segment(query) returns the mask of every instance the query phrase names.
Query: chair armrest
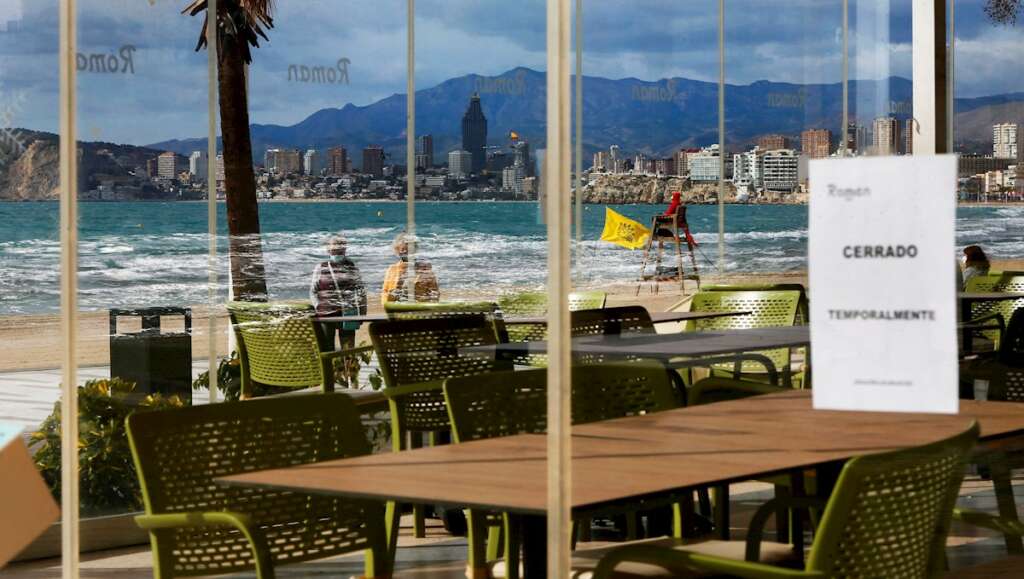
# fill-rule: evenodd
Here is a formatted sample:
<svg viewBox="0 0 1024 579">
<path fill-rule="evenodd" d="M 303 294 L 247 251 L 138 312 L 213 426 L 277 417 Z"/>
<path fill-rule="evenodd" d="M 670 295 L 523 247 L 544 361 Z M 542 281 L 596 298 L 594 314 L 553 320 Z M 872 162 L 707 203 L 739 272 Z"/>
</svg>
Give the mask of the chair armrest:
<svg viewBox="0 0 1024 579">
<path fill-rule="evenodd" d="M 989 529 L 1008 535 L 1024 536 L 1024 523 L 1019 520 L 1012 520 L 1004 517 L 1000 517 L 976 511 L 963 509 L 955 509 L 953 516 L 954 520 L 972 525 Z"/>
<path fill-rule="evenodd" d="M 360 347 L 320 353 L 320 358 L 324 361 L 353 356 L 369 351 L 373 351 L 373 346 L 362 346 Z"/>
<path fill-rule="evenodd" d="M 794 578 L 812 579 L 825 578 L 824 573 L 819 572 L 790 569 L 748 561 L 740 561 L 650 545 L 635 545 L 613 550 L 600 561 L 593 575 L 594 579 L 609 579 L 614 577 L 614 569 L 619 563 L 632 562 L 654 565 L 670 570 L 685 568 L 738 577 L 754 579 L 777 579 Z"/>
<path fill-rule="evenodd" d="M 824 499 L 813 497 L 789 497 L 776 497 L 763 504 L 755 513 L 750 522 L 746 541 L 745 560 L 749 562 L 757 562 L 760 558 L 760 544 L 762 540 L 765 525 L 770 517 L 780 510 L 780 507 L 787 507 L 791 509 L 809 509 L 813 508 L 824 509 L 827 503 Z"/>
<path fill-rule="evenodd" d="M 961 330 L 977 330 L 998 328 L 1000 332 L 1000 337 L 1005 332 L 1006 324 L 1004 316 L 1000 312 L 996 312 L 964 321 L 961 325 Z M 993 320 L 996 322 L 996 326 L 984 325 L 984 322 L 988 322 Z"/>
<path fill-rule="evenodd" d="M 139 515 L 134 518 L 137 525 L 141 528 L 149 531 L 162 529 L 191 528 L 210 526 L 232 526 L 246 532 L 252 525 L 251 518 L 247 515 L 239 513 L 217 511 L 219 512 L 195 512 Z"/>
<path fill-rule="evenodd" d="M 693 406 L 701 403 L 700 398 L 707 392 L 725 390 L 744 394 L 757 395 L 788 391 L 788 388 L 775 385 L 738 379 L 717 377 L 711 377 L 699 381 L 689 388 L 687 395 L 687 406 Z"/>
<path fill-rule="evenodd" d="M 443 389 L 443 380 L 416 383 L 388 388 L 384 388 L 381 392 L 391 401 L 395 401 L 409 395 L 424 392 L 436 391 L 441 392 Z"/>
</svg>

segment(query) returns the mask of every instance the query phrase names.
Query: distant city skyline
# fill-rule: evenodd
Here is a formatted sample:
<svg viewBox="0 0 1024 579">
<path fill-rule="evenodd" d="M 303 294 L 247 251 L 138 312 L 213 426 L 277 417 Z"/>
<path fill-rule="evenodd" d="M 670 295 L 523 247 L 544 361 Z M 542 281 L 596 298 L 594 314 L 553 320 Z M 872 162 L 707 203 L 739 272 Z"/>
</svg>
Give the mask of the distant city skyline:
<svg viewBox="0 0 1024 579">
<path fill-rule="evenodd" d="M 354 104 L 360 107 L 405 90 L 405 1 L 379 0 L 373 11 L 359 10 L 356 0 L 312 0 L 276 5 L 276 26 L 253 56 L 251 110 L 254 123 L 292 125 L 316 110 Z M 80 77 L 79 115 L 82 138 L 141 144 L 201 133 L 206 125 L 206 52 L 193 52 L 201 20 L 180 15 L 180 2 L 92 2 L 79 11 L 79 51 L 91 55 L 108 54 L 126 45 L 136 46 L 134 75 L 84 74 Z M 622 7 L 609 2 L 585 6 L 584 73 L 595 77 L 659 79 L 681 77 L 713 82 L 717 77 L 717 12 L 710 2 L 680 3 L 667 0 L 636 0 L 629 11 L 630 27 L 621 26 Z M 520 65 L 542 70 L 546 62 L 543 0 L 482 5 L 474 0 L 422 0 L 417 3 L 417 87 L 428 87 L 471 72 L 491 77 Z M 841 16 L 831 2 L 804 0 L 766 11 L 758 0 L 734 0 L 727 4 L 727 82 L 744 85 L 763 79 L 798 83 L 837 82 L 840 74 L 839 44 Z M 27 92 L 28 104 L 14 116 L 14 125 L 39 130 L 56 131 L 57 64 L 57 0 L 0 0 L 0 94 Z M 1024 37 L 1020 28 L 992 26 L 982 15 L 983 0 L 960 0 L 957 5 L 957 96 L 966 97 L 1022 91 L 1017 55 Z M 910 2 L 884 3 L 851 0 L 851 78 L 910 77 Z M 290 66 L 328 67 L 341 58 L 348 59 L 348 85 L 286 82 Z M 16 34 L 8 32 L 7 19 L 19 21 Z"/>
</svg>

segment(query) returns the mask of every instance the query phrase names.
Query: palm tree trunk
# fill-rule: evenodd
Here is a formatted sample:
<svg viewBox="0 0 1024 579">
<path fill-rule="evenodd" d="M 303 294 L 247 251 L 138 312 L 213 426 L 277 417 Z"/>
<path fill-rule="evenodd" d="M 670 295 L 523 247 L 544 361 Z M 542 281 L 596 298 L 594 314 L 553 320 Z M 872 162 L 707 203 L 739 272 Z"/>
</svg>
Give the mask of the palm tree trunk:
<svg viewBox="0 0 1024 579">
<path fill-rule="evenodd" d="M 233 37 L 225 35 L 223 42 L 218 44 L 218 79 L 228 227 L 229 237 L 229 255 L 234 299 L 245 301 L 266 301 L 268 295 L 264 267 L 249 121 L 244 53 L 244 47 Z"/>
</svg>

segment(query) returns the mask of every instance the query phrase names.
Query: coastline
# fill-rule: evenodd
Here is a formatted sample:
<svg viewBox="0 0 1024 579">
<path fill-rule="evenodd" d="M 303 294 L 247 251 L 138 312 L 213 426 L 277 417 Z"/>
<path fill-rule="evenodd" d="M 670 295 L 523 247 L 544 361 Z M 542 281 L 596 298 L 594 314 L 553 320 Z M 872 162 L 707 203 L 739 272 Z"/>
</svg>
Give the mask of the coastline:
<svg viewBox="0 0 1024 579">
<path fill-rule="evenodd" d="M 406 200 L 376 199 L 332 199 L 328 198 L 300 199 L 260 199 L 258 203 L 283 204 L 406 204 Z M 474 200 L 446 200 L 416 199 L 415 204 L 480 204 L 485 203 L 508 204 L 537 204 L 538 200 L 502 200 L 496 199 Z M 207 204 L 206 200 L 137 199 L 133 200 L 105 201 L 101 200 L 79 200 L 79 203 L 109 204 L 114 203 L 159 203 Z M 763 200 L 746 202 L 726 201 L 722 204 L 729 206 L 808 206 L 806 201 Z M 1024 200 L 999 202 L 957 201 L 957 207 L 1006 208 L 1017 207 L 1024 207 Z M 601 202 L 584 201 L 584 206 L 603 206 L 640 205 L 663 206 L 668 204 L 660 202 L 605 203 Z M 41 203 L 59 204 L 59 199 L 0 199 L 0 203 L 22 204 Z M 714 206 L 719 204 L 715 201 L 701 202 L 688 200 L 687 205 L 696 206 Z M 217 204 L 225 204 L 224 199 L 218 199 Z"/>
</svg>

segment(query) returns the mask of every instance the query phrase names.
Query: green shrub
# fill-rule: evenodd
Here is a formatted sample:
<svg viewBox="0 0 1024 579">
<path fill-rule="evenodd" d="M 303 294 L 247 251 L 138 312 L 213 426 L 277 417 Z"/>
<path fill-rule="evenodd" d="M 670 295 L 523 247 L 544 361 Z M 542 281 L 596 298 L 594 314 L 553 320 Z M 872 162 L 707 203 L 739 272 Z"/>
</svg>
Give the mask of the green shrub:
<svg viewBox="0 0 1024 579">
<path fill-rule="evenodd" d="M 157 394 L 142 396 L 134 393 L 135 384 L 115 378 L 88 381 L 78 388 L 79 422 L 79 490 L 82 515 L 87 516 L 142 510 L 141 494 L 126 433 L 125 419 L 134 412 L 172 409 L 184 406 L 184 402 L 176 396 L 167 397 Z M 58 400 L 53 412 L 32 435 L 30 445 L 35 450 L 34 461 L 58 502 L 61 492 L 61 405 Z"/>
</svg>

